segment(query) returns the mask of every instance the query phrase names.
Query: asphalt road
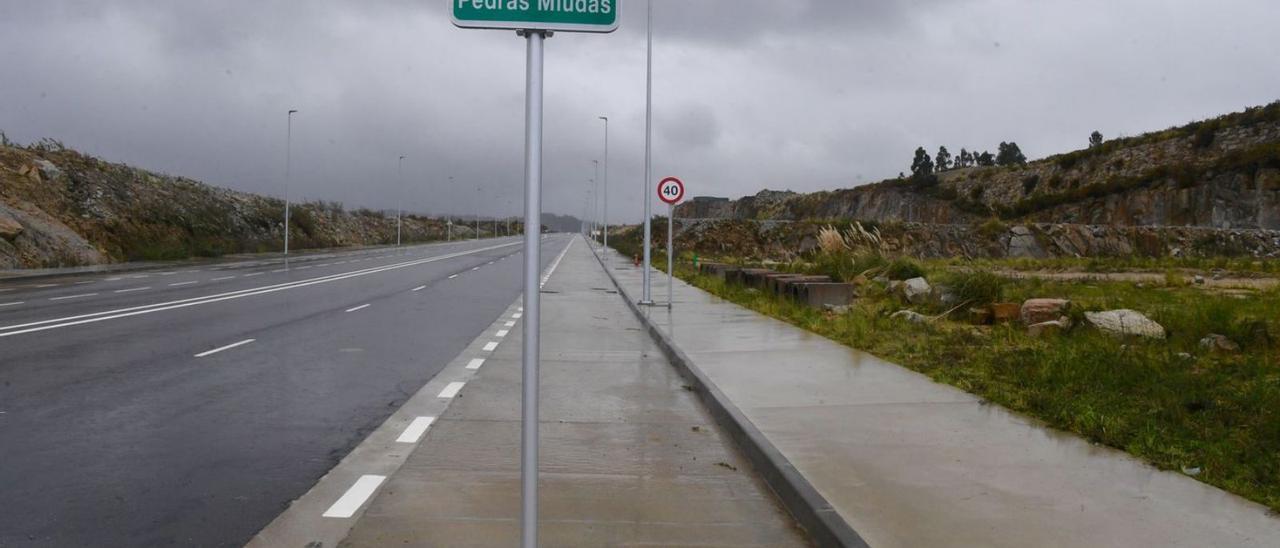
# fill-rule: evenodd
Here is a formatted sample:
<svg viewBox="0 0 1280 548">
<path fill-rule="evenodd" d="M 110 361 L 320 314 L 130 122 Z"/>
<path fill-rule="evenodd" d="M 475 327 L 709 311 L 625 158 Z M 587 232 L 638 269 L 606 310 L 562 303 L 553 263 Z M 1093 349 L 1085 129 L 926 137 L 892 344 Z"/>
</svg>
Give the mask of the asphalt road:
<svg viewBox="0 0 1280 548">
<path fill-rule="evenodd" d="M 520 294 L 522 262 L 518 237 L 312 256 L 285 266 L 268 260 L 190 268 L 0 282 L 0 546 L 240 546 L 324 474 L 486 328 Z M 568 237 L 544 238 L 544 266 L 565 246 Z"/>
</svg>

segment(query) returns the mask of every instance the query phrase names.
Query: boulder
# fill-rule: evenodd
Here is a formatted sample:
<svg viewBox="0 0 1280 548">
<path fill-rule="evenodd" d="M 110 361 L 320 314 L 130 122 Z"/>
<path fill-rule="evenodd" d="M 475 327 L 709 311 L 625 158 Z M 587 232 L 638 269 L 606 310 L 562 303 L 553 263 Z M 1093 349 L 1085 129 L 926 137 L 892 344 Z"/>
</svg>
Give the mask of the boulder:
<svg viewBox="0 0 1280 548">
<path fill-rule="evenodd" d="M 24 227 L 16 220 L 4 212 L 0 212 L 0 238 L 10 242 L 14 241 L 17 237 L 23 233 Z"/>
<path fill-rule="evenodd" d="M 1209 351 L 1220 353 L 1237 353 L 1241 349 L 1239 345 L 1225 336 L 1218 334 L 1211 334 L 1199 340 L 1199 345 Z"/>
<path fill-rule="evenodd" d="M 906 321 L 906 322 L 916 324 L 923 324 L 928 322 L 928 317 L 910 310 L 901 310 L 890 315 L 890 319 Z"/>
<path fill-rule="evenodd" d="M 1055 320 L 1066 314 L 1070 307 L 1070 300 L 1058 299 L 1037 298 L 1025 301 L 1020 308 L 1020 318 L 1024 324 L 1031 325 Z"/>
<path fill-rule="evenodd" d="M 1096 328 L 1103 332 L 1115 335 L 1130 335 L 1163 340 L 1166 336 L 1165 328 L 1139 312 L 1127 309 L 1114 310 L 1098 312 L 1086 312 L 1085 316 L 1087 321 Z"/>
<path fill-rule="evenodd" d="M 1029 336 L 1038 338 L 1060 334 L 1068 328 L 1067 324 L 1059 320 L 1053 320 L 1029 325 L 1026 332 Z"/>
<path fill-rule="evenodd" d="M 967 314 L 969 323 L 976 325 L 986 325 L 991 324 L 993 315 L 990 308 L 969 308 Z"/>
<path fill-rule="evenodd" d="M 909 302 L 913 304 L 924 304 L 930 300 L 932 293 L 932 289 L 926 280 L 921 277 L 905 280 L 901 287 L 902 296 Z"/>
<path fill-rule="evenodd" d="M 1021 305 L 1017 303 L 993 303 L 990 307 L 992 315 L 992 321 L 995 323 L 1006 323 L 1011 322 L 1019 318 L 1021 309 Z"/>
</svg>

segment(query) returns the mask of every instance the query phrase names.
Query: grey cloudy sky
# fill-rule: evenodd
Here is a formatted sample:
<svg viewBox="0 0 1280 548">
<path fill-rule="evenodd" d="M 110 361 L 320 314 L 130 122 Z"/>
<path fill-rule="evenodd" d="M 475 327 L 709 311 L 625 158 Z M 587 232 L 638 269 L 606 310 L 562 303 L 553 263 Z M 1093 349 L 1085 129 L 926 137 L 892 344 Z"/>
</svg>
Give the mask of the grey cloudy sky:
<svg viewBox="0 0 1280 548">
<path fill-rule="evenodd" d="M 1110 137 L 1153 130 L 1279 99 L 1280 3 L 1273 0 L 901 0 L 655 0 L 655 175 L 680 174 L 694 195 L 742 196 L 766 188 L 805 191 L 852 186 L 897 175 L 918 145 L 993 149 L 1000 140 L 1014 140 L 1033 158 L 1080 147 L 1094 128 Z M 395 207 L 397 156 L 404 154 L 407 209 L 514 214 L 522 201 L 524 42 L 510 32 L 455 29 L 449 22 L 447 0 L 283 1 L 173 0 L 0 0 L 0 130 L 21 142 L 49 136 L 94 155 L 237 189 L 281 195 L 286 109 L 295 108 L 295 192 L 306 199 L 341 200 L 350 206 Z M 547 42 L 545 210 L 581 216 L 593 159 L 602 158 L 602 114 L 612 117 L 611 217 L 640 219 L 644 128 L 644 1 L 621 0 L 622 27 L 613 35 L 559 34 Z"/>
</svg>

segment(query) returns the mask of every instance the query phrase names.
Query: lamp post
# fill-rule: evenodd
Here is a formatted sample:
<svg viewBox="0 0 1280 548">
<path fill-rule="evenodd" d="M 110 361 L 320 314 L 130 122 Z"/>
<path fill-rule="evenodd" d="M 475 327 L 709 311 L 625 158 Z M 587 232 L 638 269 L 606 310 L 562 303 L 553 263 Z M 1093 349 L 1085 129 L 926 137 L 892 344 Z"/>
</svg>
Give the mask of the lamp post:
<svg viewBox="0 0 1280 548">
<path fill-rule="evenodd" d="M 593 230 L 599 226 L 599 161 L 593 159 L 594 173 L 593 184 L 595 185 L 593 189 L 593 202 L 592 206 L 593 226 Z M 592 237 L 592 244 L 596 243 L 594 234 Z"/>
<path fill-rule="evenodd" d="M 403 186 L 403 160 L 407 157 L 402 155 L 398 159 L 398 177 L 397 200 L 397 235 L 396 246 L 401 247 L 402 219 L 402 208 Z"/>
<path fill-rule="evenodd" d="M 284 256 L 286 267 L 288 262 L 290 227 L 290 218 L 291 208 L 289 190 L 289 185 L 291 178 L 291 137 L 292 115 L 299 111 L 295 109 L 289 109 L 287 115 L 286 167 L 285 180 L 285 210 L 284 233 Z"/>
<path fill-rule="evenodd" d="M 475 218 L 476 240 L 480 240 L 480 205 L 482 201 L 482 187 L 478 185 L 477 188 L 476 216 Z"/>
<path fill-rule="evenodd" d="M 604 255 L 607 262 L 609 255 L 607 251 L 608 245 L 608 193 L 609 153 L 609 117 L 600 115 L 599 119 L 604 121 L 605 130 L 604 135 L 604 163 L 603 198 L 602 220 L 603 228 L 603 246 L 606 250 Z"/>
<path fill-rule="evenodd" d="M 643 252 L 642 279 L 643 280 L 641 305 L 654 305 L 651 295 L 651 217 L 651 207 L 650 186 L 652 182 L 652 50 L 652 14 L 653 0 L 648 0 L 647 5 L 647 50 L 646 73 L 646 119 L 644 187 L 643 198 L 644 209 Z"/>
</svg>

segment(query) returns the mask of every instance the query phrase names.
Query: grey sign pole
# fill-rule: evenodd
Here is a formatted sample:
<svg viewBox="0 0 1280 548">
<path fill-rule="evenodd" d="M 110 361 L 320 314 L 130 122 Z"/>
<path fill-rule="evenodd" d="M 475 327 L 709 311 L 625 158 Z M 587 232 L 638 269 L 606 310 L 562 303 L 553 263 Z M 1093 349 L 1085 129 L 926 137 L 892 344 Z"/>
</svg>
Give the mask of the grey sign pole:
<svg viewBox="0 0 1280 548">
<path fill-rule="evenodd" d="M 673 230 L 674 204 L 669 204 L 667 244 L 668 272 L 668 300 L 667 305 L 670 309 L 673 304 Z"/>
<path fill-rule="evenodd" d="M 543 55 L 544 39 L 549 33 L 541 31 L 521 31 L 527 41 L 525 186 L 524 295 L 522 374 L 522 442 L 521 458 L 522 482 L 522 548 L 537 548 L 538 498 L 538 454 L 540 318 L 540 227 L 542 168 L 543 89 Z"/>
<path fill-rule="evenodd" d="M 651 153 L 652 139 L 652 6 L 653 0 L 649 0 L 647 20 L 647 61 L 645 162 L 644 203 L 643 256 L 642 275 L 643 283 L 641 305 L 652 305 L 651 286 L 651 207 L 650 187 L 652 174 L 652 157 Z"/>
<path fill-rule="evenodd" d="M 295 109 L 289 109 L 287 115 L 287 135 L 286 158 L 285 195 L 284 245 L 284 258 L 286 269 L 288 265 L 290 226 L 290 205 L 289 184 L 291 180 L 291 152 L 292 116 L 299 111 Z"/>
<path fill-rule="evenodd" d="M 604 169 L 603 192 L 603 208 L 602 212 L 603 234 L 603 239 L 604 257 L 606 262 L 609 262 L 608 243 L 608 231 L 609 227 L 608 216 L 608 188 L 609 166 L 609 121 L 608 117 L 602 116 L 598 118 L 603 120 L 605 128 L 604 145 Z"/>
</svg>

